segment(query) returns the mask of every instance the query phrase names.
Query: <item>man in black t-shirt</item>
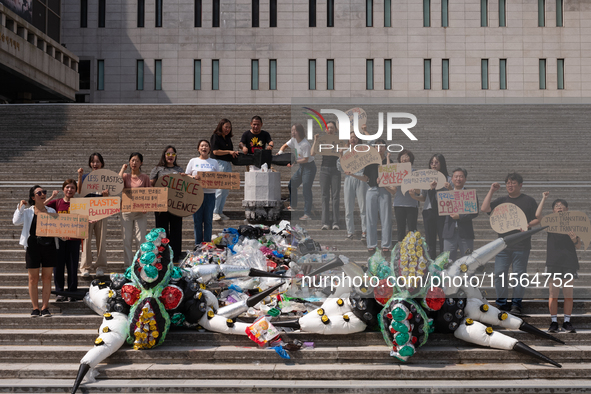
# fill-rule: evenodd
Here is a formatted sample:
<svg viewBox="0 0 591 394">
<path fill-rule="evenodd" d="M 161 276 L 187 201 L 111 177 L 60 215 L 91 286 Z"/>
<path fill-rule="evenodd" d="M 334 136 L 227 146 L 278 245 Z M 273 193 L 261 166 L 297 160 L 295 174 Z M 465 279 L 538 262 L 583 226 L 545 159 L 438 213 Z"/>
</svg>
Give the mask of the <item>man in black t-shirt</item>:
<svg viewBox="0 0 591 394">
<path fill-rule="evenodd" d="M 261 116 L 254 116 L 251 120 L 251 129 L 243 133 L 241 140 L 242 145 L 242 149 L 245 154 L 253 154 L 255 150 L 262 149 L 272 150 L 274 144 L 270 135 L 268 132 L 261 129 L 263 124 Z"/>
<path fill-rule="evenodd" d="M 531 237 L 505 249 L 495 256 L 494 280 L 496 295 L 496 302 L 499 309 L 519 315 L 522 309 L 522 301 L 525 290 L 521 285 L 521 276 L 527 272 L 527 267 L 531 246 Z M 521 193 L 523 179 L 520 174 L 513 172 L 507 175 L 505 182 L 508 195 L 498 198 L 491 202 L 493 194 L 500 189 L 499 183 L 493 183 L 481 207 L 481 211 L 490 214 L 499 205 L 505 203 L 512 203 L 517 206 L 524 212 L 528 222 L 528 228 L 520 230 L 525 231 L 540 223 L 536 217 L 537 203 L 533 198 Z M 509 285 L 515 281 L 509 282 L 508 273 L 512 264 L 513 271 L 517 276 L 517 284 L 514 289 L 512 302 L 507 302 Z M 514 230 L 498 235 L 504 237 L 519 232 L 519 230 Z"/>
</svg>

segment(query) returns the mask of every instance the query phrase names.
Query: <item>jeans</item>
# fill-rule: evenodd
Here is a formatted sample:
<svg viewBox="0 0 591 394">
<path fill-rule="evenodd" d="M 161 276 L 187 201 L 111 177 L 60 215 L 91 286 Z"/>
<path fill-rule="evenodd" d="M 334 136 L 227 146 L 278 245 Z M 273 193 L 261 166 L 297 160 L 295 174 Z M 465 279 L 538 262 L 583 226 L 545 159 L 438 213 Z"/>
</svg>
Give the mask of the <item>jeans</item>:
<svg viewBox="0 0 591 394">
<path fill-rule="evenodd" d="M 392 207 L 391 194 L 384 188 L 376 187 L 372 187 L 367 190 L 366 197 L 367 238 L 367 249 L 374 249 L 377 245 L 377 236 L 378 214 L 380 218 L 382 230 L 381 234 L 382 240 L 381 245 L 383 249 L 390 249 L 392 241 Z"/>
<path fill-rule="evenodd" d="M 229 189 L 217 189 L 215 193 L 215 201 L 214 214 L 222 214 L 225 203 L 230 191 Z M 217 160 L 218 165 L 221 172 L 232 172 L 232 163 L 224 160 Z"/>
<path fill-rule="evenodd" d="M 57 264 L 54 268 L 54 282 L 56 291 L 64 291 L 65 281 L 64 275 L 67 269 L 68 281 L 67 279 L 68 291 L 74 292 L 77 290 L 78 278 L 78 268 L 81 240 L 70 240 L 64 241 L 60 239 L 59 242 L 59 248 L 57 251 Z"/>
<path fill-rule="evenodd" d="M 304 210 L 304 214 L 311 216 L 313 196 L 312 191 L 312 186 L 317 170 L 316 164 L 313 162 L 300 164 L 298 168 L 292 176 L 289 183 L 288 187 L 290 194 L 290 206 L 295 209 L 297 206 L 298 195 L 297 190 L 299 186 L 303 184 Z"/>
<path fill-rule="evenodd" d="M 521 286 L 520 276 L 527 272 L 527 267 L 530 250 L 504 250 L 496 255 L 494 269 L 494 281 L 497 299 L 496 302 L 498 306 L 506 306 L 510 307 L 511 303 L 507 302 L 510 284 L 514 284 L 514 279 L 509 283 L 508 272 L 513 263 L 513 272 L 517 274 L 517 286 L 514 287 L 512 303 L 520 308 L 522 307 L 522 300 L 525 292 L 525 288 Z"/>
<path fill-rule="evenodd" d="M 366 233 L 366 194 L 369 187 L 367 183 L 359 180 L 351 176 L 346 176 L 344 184 L 344 193 L 345 215 L 346 227 L 349 235 L 355 233 L 354 216 L 354 210 L 355 198 L 357 198 L 358 205 L 360 213 L 361 225 L 362 233 Z"/>
<path fill-rule="evenodd" d="M 418 207 L 403 207 L 395 206 L 394 208 L 396 219 L 397 227 L 398 241 L 401 242 L 407 234 L 408 231 L 416 231 L 417 229 Z"/>
<path fill-rule="evenodd" d="M 166 232 L 166 237 L 170 240 L 169 244 L 173 252 L 175 262 L 178 259 L 182 248 L 182 218 L 169 212 L 155 212 L 155 222 L 157 228 L 164 228 Z"/>
<path fill-rule="evenodd" d="M 454 261 L 458 258 L 457 253 L 458 246 L 460 250 L 460 254 L 459 258 L 463 257 L 468 249 L 473 251 L 474 239 L 468 239 L 460 238 L 458 228 L 455 228 L 453 237 L 449 239 L 444 239 L 444 247 L 443 251 L 447 252 L 447 251 L 451 252 L 449 258 Z"/>
<path fill-rule="evenodd" d="M 215 193 L 205 193 L 204 196 L 203 202 L 198 211 L 193 214 L 194 224 L 194 228 L 195 244 L 198 245 L 204 242 L 211 242 L 212 232 L 213 213 L 215 205 Z"/>
<path fill-rule="evenodd" d="M 340 201 L 341 177 L 341 172 L 335 167 L 321 167 L 320 174 L 320 182 L 322 198 L 322 225 L 338 225 L 338 217 Z M 330 216 L 331 199 L 332 197 L 332 220 Z"/>
<path fill-rule="evenodd" d="M 444 252 L 444 245 L 442 233 L 445 221 L 445 216 L 439 216 L 437 209 L 429 209 L 427 210 L 423 210 L 424 236 L 427 244 L 430 257 L 434 260 L 437 256 L 437 239 L 439 236 L 439 253 Z"/>
</svg>

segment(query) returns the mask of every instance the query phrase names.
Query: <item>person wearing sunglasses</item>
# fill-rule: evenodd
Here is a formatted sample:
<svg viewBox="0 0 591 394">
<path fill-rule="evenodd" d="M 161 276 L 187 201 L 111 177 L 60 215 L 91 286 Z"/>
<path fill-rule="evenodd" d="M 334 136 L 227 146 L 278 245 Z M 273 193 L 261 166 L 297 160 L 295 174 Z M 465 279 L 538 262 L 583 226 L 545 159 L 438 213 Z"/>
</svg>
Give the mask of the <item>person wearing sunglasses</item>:
<svg viewBox="0 0 591 394">
<path fill-rule="evenodd" d="M 155 219 L 156 227 L 165 229 L 167 238 L 170 240 L 170 245 L 173 251 L 174 258 L 174 262 L 178 262 L 181 257 L 182 245 L 182 217 L 176 215 L 167 211 L 165 212 L 155 212 Z M 183 169 L 177 165 L 177 152 L 175 146 L 168 145 L 163 151 L 159 162 L 157 166 L 153 168 L 150 174 L 150 181 L 152 188 L 156 185 L 160 177 L 169 174 L 183 174 Z"/>
<path fill-rule="evenodd" d="M 29 293 L 33 308 L 31 317 L 52 317 L 49 308 L 49 301 L 51 290 L 51 280 L 54 267 L 57 265 L 57 259 L 58 239 L 54 237 L 37 237 L 36 232 L 38 214 L 43 213 L 56 213 L 54 209 L 45 206 L 47 192 L 38 185 L 34 185 L 29 191 L 28 208 L 26 200 L 21 200 L 13 216 L 13 225 L 24 225 L 21 234 L 19 244 L 24 246 L 26 253 L 25 255 L 26 267 L 28 271 L 28 285 Z M 38 290 L 39 273 L 41 269 L 42 281 L 42 304 L 41 311 L 39 307 Z"/>
</svg>

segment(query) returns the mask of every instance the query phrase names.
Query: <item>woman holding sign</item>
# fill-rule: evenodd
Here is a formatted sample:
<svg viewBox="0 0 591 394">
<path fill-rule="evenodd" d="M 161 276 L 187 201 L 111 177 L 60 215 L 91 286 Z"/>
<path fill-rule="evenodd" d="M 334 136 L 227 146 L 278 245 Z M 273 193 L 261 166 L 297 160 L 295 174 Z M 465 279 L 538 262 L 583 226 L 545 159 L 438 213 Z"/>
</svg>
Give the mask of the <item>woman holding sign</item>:
<svg viewBox="0 0 591 394">
<path fill-rule="evenodd" d="M 215 189 L 203 189 L 204 196 L 202 206 L 193 214 L 194 222 L 195 245 L 199 245 L 203 242 L 211 242 L 213 215 L 215 204 Z M 200 140 L 198 146 L 200 156 L 196 158 L 191 159 L 187 166 L 185 173 L 188 175 L 193 176 L 196 180 L 200 179 L 199 172 L 219 172 L 219 167 L 217 161 L 213 159 L 209 158 L 210 150 L 210 143 L 206 140 Z"/>
<path fill-rule="evenodd" d="M 336 163 L 339 156 L 323 156 L 320 171 L 320 183 L 322 199 L 322 230 L 327 230 L 332 227 L 333 230 L 340 230 L 338 223 L 339 219 L 340 192 L 341 188 L 341 174 L 337 167 Z M 334 121 L 328 121 L 327 126 L 326 133 L 330 135 L 338 134 L 338 129 Z M 316 155 L 315 145 L 312 150 L 311 155 Z M 318 139 L 318 134 L 314 136 L 315 141 Z M 332 216 L 331 213 L 331 205 L 332 207 Z"/>
<path fill-rule="evenodd" d="M 181 257 L 182 243 L 182 217 L 176 215 L 167 211 L 165 212 L 155 212 L 155 219 L 156 227 L 165 229 L 167 237 L 170 241 L 170 245 L 173 251 L 175 263 Z M 157 166 L 150 172 L 150 184 L 153 188 L 162 176 L 169 174 L 178 174 L 183 173 L 182 168 L 177 165 L 177 157 L 176 148 L 169 144 L 164 150 Z"/>
<path fill-rule="evenodd" d="M 136 238 L 137 248 L 144 242 L 147 231 L 147 212 L 121 212 L 122 223 L 124 254 L 124 265 L 128 266 L 132 265 L 133 255 L 132 249 L 133 245 L 133 239 Z M 132 169 L 130 174 L 123 172 L 128 168 L 128 164 L 124 164 L 119 172 L 119 176 L 123 179 L 125 188 L 151 187 L 149 175 L 141 173 L 141 166 L 143 162 L 143 155 L 138 152 L 132 152 L 129 158 L 129 167 Z"/>
<path fill-rule="evenodd" d="M 25 257 L 28 274 L 28 286 L 30 298 L 33 306 L 31 317 L 51 317 L 50 311 L 48 310 L 51 291 L 51 278 L 53 269 L 57 264 L 57 256 L 58 240 L 54 237 L 36 237 L 37 221 L 39 213 L 55 213 L 55 209 L 47 208 L 44 204 L 47 192 L 37 184 L 30 189 L 28 202 L 30 207 L 26 208 L 27 200 L 21 200 L 13 216 L 13 224 L 17 225 L 22 224 L 23 228 L 21 234 L 19 244 L 24 246 L 26 253 Z M 41 312 L 39 308 L 38 291 L 38 284 L 40 267 L 42 278 L 42 305 Z"/>
<path fill-rule="evenodd" d="M 220 171 L 225 172 L 232 172 L 232 165 L 231 161 L 239 155 L 239 151 L 234 151 L 232 140 L 232 125 L 230 121 L 224 118 L 218 124 L 211 138 L 211 145 L 212 153 L 211 157 L 217 161 Z M 214 209 L 213 220 L 226 220 L 230 218 L 222 213 L 227 197 L 229 193 L 229 189 L 217 189 L 215 195 L 215 205 Z"/>
</svg>

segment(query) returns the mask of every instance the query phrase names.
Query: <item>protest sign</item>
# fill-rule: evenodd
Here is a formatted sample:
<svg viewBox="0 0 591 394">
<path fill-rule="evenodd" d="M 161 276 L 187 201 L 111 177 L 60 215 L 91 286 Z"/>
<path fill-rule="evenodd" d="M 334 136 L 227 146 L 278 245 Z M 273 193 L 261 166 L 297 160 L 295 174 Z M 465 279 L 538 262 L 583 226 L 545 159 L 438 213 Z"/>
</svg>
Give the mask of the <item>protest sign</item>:
<svg viewBox="0 0 591 394">
<path fill-rule="evenodd" d="M 86 239 L 88 236 L 88 217 L 76 214 L 39 213 L 37 217 L 36 237 L 55 237 L 81 239 Z"/>
<path fill-rule="evenodd" d="M 363 169 L 368 165 L 373 164 L 382 164 L 382 159 L 379 153 L 376 148 L 372 147 L 367 147 L 370 149 L 362 152 L 358 152 L 352 149 L 350 152 L 344 153 L 340 160 L 341 168 L 342 166 L 343 171 L 348 172 L 355 173 Z"/>
<path fill-rule="evenodd" d="M 477 201 L 476 190 L 467 190 L 440 191 L 436 192 L 438 208 L 438 212 L 440 216 L 455 214 L 471 214 L 478 213 L 479 210 Z"/>
<path fill-rule="evenodd" d="M 169 212 L 182 217 L 191 215 L 199 209 L 203 201 L 203 191 L 200 182 L 189 176 L 177 174 L 168 174 L 159 178 L 155 186 L 168 188 L 168 200 L 167 204 Z"/>
<path fill-rule="evenodd" d="M 436 189 L 442 188 L 447 180 L 444 174 L 436 170 L 417 170 L 408 175 L 403 179 L 401 187 L 402 192 L 405 193 L 409 190 L 416 189 L 423 190 L 427 190 L 431 188 L 431 183 L 436 180 L 437 184 Z"/>
<path fill-rule="evenodd" d="M 70 212 L 88 217 L 88 220 L 97 221 L 116 214 L 120 212 L 121 198 L 119 197 L 93 197 L 91 198 L 72 198 L 70 201 Z"/>
<path fill-rule="evenodd" d="M 102 169 L 93 171 L 87 175 L 82 186 L 80 195 L 85 196 L 90 193 L 96 193 L 100 194 L 104 190 L 109 190 L 109 195 L 117 195 L 121 193 L 124 187 L 123 180 L 118 174 L 113 171 L 105 169 Z"/>
<path fill-rule="evenodd" d="M 339 140 L 338 135 L 332 134 L 325 134 L 319 134 L 317 138 L 315 137 L 312 148 L 312 151 L 319 155 L 326 156 L 340 156 L 336 149 L 339 144 L 343 147 L 348 146 L 348 142 Z"/>
<path fill-rule="evenodd" d="M 524 212 L 514 204 L 510 203 L 503 203 L 495 208 L 490 217 L 490 223 L 493 230 L 500 234 L 506 233 L 513 230 L 521 230 L 526 231 L 528 228 L 528 222 Z"/>
<path fill-rule="evenodd" d="M 365 111 L 360 108 L 356 107 L 350 109 L 345 112 L 348 117 L 349 117 L 350 121 L 350 131 L 353 131 L 355 114 L 357 114 L 358 120 L 358 129 L 360 133 L 361 131 L 361 126 L 366 124 L 367 120 L 367 116 Z"/>
<path fill-rule="evenodd" d="M 404 178 L 412 172 L 411 163 L 390 163 L 392 164 L 380 165 L 378 169 L 378 185 L 381 187 L 392 187 L 397 186 L 402 184 Z"/>
<path fill-rule="evenodd" d="M 200 172 L 200 178 L 201 186 L 206 189 L 223 189 L 240 190 L 240 177 L 239 173 L 223 172 Z"/>
<path fill-rule="evenodd" d="M 585 250 L 587 249 L 591 240 L 591 228 L 589 218 L 584 212 L 578 211 L 566 211 L 564 212 L 555 212 L 543 217 L 541 224 L 543 226 L 549 226 L 547 230 L 550 233 L 567 234 L 571 231 L 580 238 L 583 243 Z"/>
<path fill-rule="evenodd" d="M 167 205 L 168 199 L 168 191 L 166 188 L 158 187 L 152 187 L 148 188 L 135 188 L 123 189 L 121 208 L 122 212 L 166 212 L 168 209 Z"/>
</svg>

